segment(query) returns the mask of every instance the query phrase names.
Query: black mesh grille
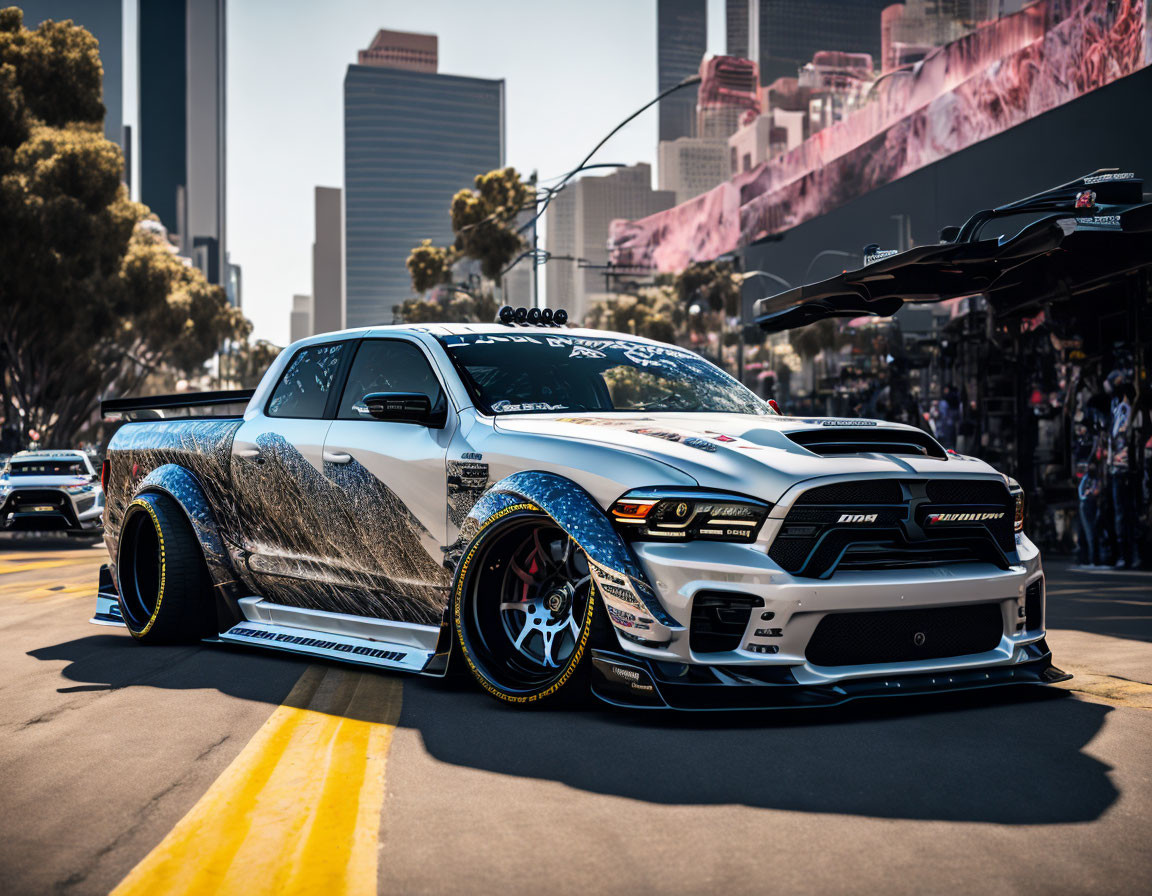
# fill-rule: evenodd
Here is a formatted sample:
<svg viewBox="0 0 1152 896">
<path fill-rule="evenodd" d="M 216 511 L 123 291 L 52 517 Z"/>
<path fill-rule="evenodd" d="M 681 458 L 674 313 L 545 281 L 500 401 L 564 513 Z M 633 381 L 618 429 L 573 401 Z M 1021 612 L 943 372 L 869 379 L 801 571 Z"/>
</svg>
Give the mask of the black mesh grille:
<svg viewBox="0 0 1152 896">
<path fill-rule="evenodd" d="M 813 547 L 811 538 L 791 537 L 777 537 L 772 543 L 769 555 L 782 569 L 793 572 L 798 571 L 804 564 Z"/>
<path fill-rule="evenodd" d="M 1001 482 L 986 480 L 939 480 L 902 482 L 895 480 L 863 480 L 815 487 L 801 494 L 788 514 L 770 548 L 769 556 L 787 572 L 807 577 L 826 578 L 838 569 L 889 569 L 927 567 L 960 562 L 988 562 L 1006 569 L 1015 547 L 1012 498 Z M 935 513 L 973 513 L 1000 518 L 928 520 Z M 905 495 L 920 495 L 914 523 L 908 521 L 908 505 Z"/>
<path fill-rule="evenodd" d="M 1043 603 L 1042 580 L 1038 579 L 1027 586 L 1025 594 L 1025 618 L 1027 631 L 1041 631 L 1043 627 Z"/>
<path fill-rule="evenodd" d="M 996 602 L 965 606 L 885 611 L 841 613 L 829 614 L 820 621 L 806 649 L 806 658 L 816 666 L 864 665 L 922 660 L 982 653 L 997 648 L 1003 633 L 1003 621 L 1000 607 Z"/>
<path fill-rule="evenodd" d="M 797 501 L 795 505 L 860 504 L 870 505 L 877 504 L 899 504 L 903 500 L 899 482 L 895 480 L 866 480 L 868 481 L 847 482 L 817 487 L 804 492 Z"/>
<path fill-rule="evenodd" d="M 1011 502 L 1008 490 L 1005 484 L 987 480 L 932 480 L 927 483 L 926 493 L 930 501 L 934 503 L 971 505 L 976 504 L 984 504 L 1007 505 Z"/>
<path fill-rule="evenodd" d="M 931 568 L 974 560 L 973 548 L 967 543 L 954 545 L 935 544 L 920 546 L 897 547 L 892 545 L 854 544 L 845 551 L 837 566 L 837 570 L 871 570 Z"/>
<path fill-rule="evenodd" d="M 12 492 L 10 500 L 13 509 L 27 506 L 40 505 L 52 505 L 63 508 L 67 502 L 67 498 L 62 492 L 53 490 L 22 490 Z"/>
</svg>

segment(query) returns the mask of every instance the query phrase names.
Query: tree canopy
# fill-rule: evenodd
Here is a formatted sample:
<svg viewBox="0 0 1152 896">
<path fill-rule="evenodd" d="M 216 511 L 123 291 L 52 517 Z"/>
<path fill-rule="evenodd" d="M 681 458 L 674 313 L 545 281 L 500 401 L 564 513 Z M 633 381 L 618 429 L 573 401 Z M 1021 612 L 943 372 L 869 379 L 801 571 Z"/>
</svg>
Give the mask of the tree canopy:
<svg viewBox="0 0 1152 896">
<path fill-rule="evenodd" d="M 428 299 L 412 298 L 393 308 L 396 321 L 407 323 L 440 323 L 493 322 L 498 307 L 495 298 L 488 292 L 473 293 L 458 289 L 447 288 L 434 292 Z"/>
<path fill-rule="evenodd" d="M 176 254 L 163 228 L 143 205 L 132 202 L 122 181 L 123 161 L 120 149 L 102 135 L 101 68 L 96 39 L 73 23 L 47 21 L 33 31 L 23 27 L 20 9 L 0 9 L 0 350 L 2 411 L 7 438 L 22 446 L 35 431 L 43 444 L 67 445 L 91 416 L 101 395 L 128 392 L 161 366 L 191 373 L 202 367 L 225 339 L 245 340 L 251 326 L 202 273 Z"/>
<path fill-rule="evenodd" d="M 640 287 L 635 293 L 616 293 L 592 304 L 587 310 L 584 317 L 584 325 L 591 328 L 609 330 L 641 336 L 673 344 L 686 321 L 686 310 L 671 286 Z"/>
<path fill-rule="evenodd" d="M 437 247 L 427 238 L 411 251 L 407 263 L 414 291 L 422 294 L 435 287 L 451 283 L 453 266 L 466 258 L 478 262 L 481 274 L 490 281 L 495 281 L 527 244 L 518 232 L 517 217 L 522 211 L 533 206 L 535 195 L 533 186 L 524 182 L 515 168 L 507 167 L 475 176 L 475 189 L 463 189 L 456 193 L 448 209 L 454 240 L 450 247 Z"/>
</svg>

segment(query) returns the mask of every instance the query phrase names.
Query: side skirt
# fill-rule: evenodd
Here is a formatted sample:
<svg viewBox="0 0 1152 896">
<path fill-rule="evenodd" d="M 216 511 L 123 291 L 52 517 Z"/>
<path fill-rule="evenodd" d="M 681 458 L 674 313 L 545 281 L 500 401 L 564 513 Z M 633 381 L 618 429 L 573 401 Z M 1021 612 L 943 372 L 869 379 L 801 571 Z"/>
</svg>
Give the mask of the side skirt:
<svg viewBox="0 0 1152 896">
<path fill-rule="evenodd" d="M 225 643 L 249 645 L 394 671 L 443 675 L 446 656 L 435 654 L 441 627 L 416 625 L 277 605 L 256 597 L 242 598 L 239 606 L 246 619 L 218 636 L 204 639 L 208 643 Z M 124 627 L 118 596 L 107 564 L 100 569 L 96 611 L 90 622 L 98 625 Z"/>
<path fill-rule="evenodd" d="M 274 623 L 249 621 L 238 624 L 217 637 L 223 643 L 251 645 L 383 669 L 417 673 L 424 670 L 435 651 L 401 644 L 286 626 Z"/>
</svg>

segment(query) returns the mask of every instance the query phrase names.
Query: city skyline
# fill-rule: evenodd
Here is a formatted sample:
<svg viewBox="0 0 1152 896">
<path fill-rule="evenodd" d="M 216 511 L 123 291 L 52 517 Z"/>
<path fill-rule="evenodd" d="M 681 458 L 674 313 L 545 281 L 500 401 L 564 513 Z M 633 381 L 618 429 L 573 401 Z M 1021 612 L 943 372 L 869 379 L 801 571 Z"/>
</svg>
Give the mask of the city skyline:
<svg viewBox="0 0 1152 896">
<path fill-rule="evenodd" d="M 245 268 L 244 312 L 255 324 L 255 336 L 285 344 L 293 295 L 309 293 L 311 281 L 311 245 L 314 239 L 313 190 L 316 185 L 343 186 L 342 88 L 345 72 L 379 29 L 437 34 L 441 73 L 506 80 L 507 163 L 527 174 L 535 167 L 542 178 L 555 177 L 570 169 L 609 129 L 656 96 L 656 4 L 587 3 L 584 17 L 575 20 L 563 10 L 518 1 L 498 4 L 501 15 L 435 0 L 416 8 L 351 0 L 329 6 L 320 20 L 304 15 L 303 3 L 268 4 L 233 4 L 229 10 L 229 246 L 233 259 Z M 656 163 L 657 115 L 654 108 L 621 132 L 597 157 L 599 161 Z M 517 40 L 517 53 L 491 52 L 491 41 L 505 39 L 509 22 L 539 23 L 527 33 L 564 34 L 564 39 Z M 710 53 L 723 52 L 723 1 L 709 0 Z"/>
</svg>

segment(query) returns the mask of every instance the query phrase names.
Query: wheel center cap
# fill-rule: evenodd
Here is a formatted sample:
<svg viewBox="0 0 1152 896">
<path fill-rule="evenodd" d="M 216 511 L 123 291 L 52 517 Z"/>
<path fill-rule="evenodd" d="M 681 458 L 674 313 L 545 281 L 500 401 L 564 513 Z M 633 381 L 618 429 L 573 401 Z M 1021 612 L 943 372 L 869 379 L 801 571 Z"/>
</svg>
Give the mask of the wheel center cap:
<svg viewBox="0 0 1152 896">
<path fill-rule="evenodd" d="M 547 609 L 554 614 L 559 612 L 563 607 L 565 602 L 565 598 L 564 594 L 558 591 L 554 591 L 547 596 L 544 602 Z"/>
</svg>

